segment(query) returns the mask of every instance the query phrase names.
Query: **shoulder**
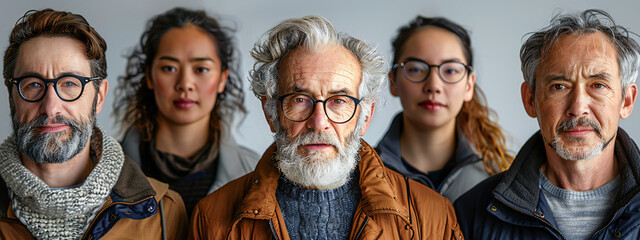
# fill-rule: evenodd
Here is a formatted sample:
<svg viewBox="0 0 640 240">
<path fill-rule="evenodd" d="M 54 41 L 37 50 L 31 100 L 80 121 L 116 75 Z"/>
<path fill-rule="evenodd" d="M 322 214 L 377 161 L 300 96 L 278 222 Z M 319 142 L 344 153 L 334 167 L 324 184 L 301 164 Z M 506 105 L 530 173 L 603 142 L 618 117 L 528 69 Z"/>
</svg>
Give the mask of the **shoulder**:
<svg viewBox="0 0 640 240">
<path fill-rule="evenodd" d="M 450 201 L 432 189 L 414 180 L 407 178 L 401 174 L 391 169 L 387 169 L 389 179 L 399 195 L 406 196 L 410 195 L 412 204 L 415 205 L 417 211 L 421 218 L 428 218 L 445 216 L 449 214 L 445 209 L 453 209 Z"/>
<path fill-rule="evenodd" d="M 213 238 L 207 236 L 216 236 L 226 229 L 230 229 L 234 216 L 236 210 L 243 200 L 246 193 L 251 185 L 252 173 L 251 173 L 232 181 L 200 200 L 192 212 L 191 221 L 189 232 L 189 239 L 202 239 Z"/>
<path fill-rule="evenodd" d="M 492 176 L 479 183 L 457 199 L 455 202 L 456 207 L 461 206 L 470 206 L 475 205 L 479 202 L 478 200 L 484 201 L 488 202 L 491 196 L 493 191 L 498 184 L 503 178 L 505 172 Z"/>
<path fill-rule="evenodd" d="M 200 214 L 204 217 L 203 219 L 209 219 L 214 216 L 221 219 L 231 219 L 235 209 L 235 206 L 240 203 L 251 185 L 250 183 L 252 172 L 243 176 L 228 183 L 219 189 L 208 195 L 204 198 L 200 200 L 196 206 L 196 208 Z M 198 221 L 202 219 L 197 219 L 193 218 L 194 221 Z M 194 209 L 194 217 L 196 215 Z"/>
<path fill-rule="evenodd" d="M 183 200 L 177 192 L 169 189 L 168 184 L 164 183 L 152 178 L 147 178 L 156 193 L 155 198 L 159 205 L 160 214 L 166 223 L 166 229 L 168 236 L 173 236 L 179 238 L 183 238 L 186 234 L 188 230 L 188 218 Z"/>
<path fill-rule="evenodd" d="M 481 182 L 461 196 L 454 202 L 455 211 L 462 229 L 466 236 L 471 233 L 469 232 L 474 228 L 475 222 L 483 222 L 483 219 L 487 217 L 489 213 L 486 209 L 489 204 L 492 200 L 493 191 L 498 184 L 502 179 L 505 173 L 501 173 L 488 178 Z"/>
</svg>

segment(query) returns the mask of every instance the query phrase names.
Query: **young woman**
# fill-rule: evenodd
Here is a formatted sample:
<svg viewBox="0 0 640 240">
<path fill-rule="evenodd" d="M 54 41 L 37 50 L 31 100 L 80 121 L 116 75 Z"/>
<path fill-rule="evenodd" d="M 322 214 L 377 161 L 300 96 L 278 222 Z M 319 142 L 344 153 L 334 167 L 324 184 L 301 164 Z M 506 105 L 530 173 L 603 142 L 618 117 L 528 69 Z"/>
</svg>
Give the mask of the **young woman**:
<svg viewBox="0 0 640 240">
<path fill-rule="evenodd" d="M 389 73 L 391 95 L 400 97 L 404 111 L 395 117 L 388 131 L 376 148 L 386 166 L 430 187 L 453 201 L 476 184 L 491 175 L 506 170 L 514 158 L 507 153 L 504 137 L 497 123 L 490 119 L 490 115 L 496 114 L 486 106 L 486 101 L 482 92 L 475 84 L 476 77 L 473 71 L 473 59 L 470 38 L 466 30 L 457 24 L 443 18 L 426 18 L 418 16 L 415 20 L 399 29 L 398 35 L 393 41 L 394 56 L 392 69 Z"/>
<path fill-rule="evenodd" d="M 209 17 L 203 12 L 176 8 L 157 16 L 149 21 L 147 29 L 141 37 L 140 44 L 128 58 L 127 71 L 121 82 L 115 107 L 117 115 L 128 128 L 122 142 L 125 153 L 138 163 L 146 175 L 169 183 L 170 188 L 181 194 L 189 214 L 200 199 L 228 182 L 253 170 L 258 158 L 255 153 L 236 144 L 231 136 L 229 127 L 235 112 L 244 113 L 242 84 L 237 72 L 233 44 L 227 30 L 222 28 L 215 19 Z"/>
</svg>

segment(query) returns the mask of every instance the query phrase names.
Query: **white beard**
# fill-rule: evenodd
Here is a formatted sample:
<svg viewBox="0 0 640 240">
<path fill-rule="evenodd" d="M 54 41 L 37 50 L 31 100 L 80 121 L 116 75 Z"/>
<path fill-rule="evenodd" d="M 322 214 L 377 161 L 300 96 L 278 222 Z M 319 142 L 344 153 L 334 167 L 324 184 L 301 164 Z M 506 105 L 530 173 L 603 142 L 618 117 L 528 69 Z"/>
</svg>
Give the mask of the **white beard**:
<svg viewBox="0 0 640 240">
<path fill-rule="evenodd" d="M 292 141 L 288 139 L 287 134 L 278 124 L 275 136 L 277 146 L 276 159 L 277 159 L 276 166 L 287 179 L 298 186 L 322 190 L 334 189 L 343 185 L 348 181 L 351 174 L 356 167 L 360 159 L 358 153 L 361 146 L 359 134 L 361 131 L 364 117 L 359 117 L 356 129 L 345 138 L 344 147 L 339 141 L 337 137 L 325 133 L 317 132 L 308 132 L 301 135 Z M 298 147 L 306 144 L 318 142 L 326 143 L 331 145 L 337 149 L 338 153 L 333 158 L 325 156 L 320 152 L 312 152 L 307 155 L 302 155 L 298 153 Z"/>
</svg>

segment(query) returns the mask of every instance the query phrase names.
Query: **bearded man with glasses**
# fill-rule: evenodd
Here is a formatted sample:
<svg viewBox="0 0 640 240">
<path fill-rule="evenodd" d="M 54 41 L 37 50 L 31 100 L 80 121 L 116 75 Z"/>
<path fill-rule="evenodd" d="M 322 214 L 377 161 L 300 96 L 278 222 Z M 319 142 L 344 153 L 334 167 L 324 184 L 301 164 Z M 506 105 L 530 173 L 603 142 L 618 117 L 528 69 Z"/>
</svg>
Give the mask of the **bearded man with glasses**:
<svg viewBox="0 0 640 240">
<path fill-rule="evenodd" d="M 251 72 L 252 90 L 261 101 L 268 124 L 275 135 L 275 143 L 266 151 L 253 172 L 229 183 L 199 202 L 193 212 L 190 239 L 462 239 L 451 203 L 436 192 L 385 167 L 373 148 L 361 139 L 370 124 L 376 101 L 385 78 L 385 64 L 376 50 L 362 41 L 342 33 L 338 34 L 330 23 L 322 17 L 309 16 L 303 18 L 286 20 L 270 30 L 251 52 L 257 62 Z"/>
<path fill-rule="evenodd" d="M 11 33 L 9 45 L 5 53 L 3 74 L 9 94 L 9 100 L 14 131 L 0 146 L 0 239 L 143 239 L 181 239 L 185 237 L 187 219 L 185 207 L 179 195 L 168 189 L 168 185 L 146 177 L 135 163 L 125 156 L 118 142 L 100 129 L 96 123 L 96 114 L 102 110 L 108 89 L 108 81 L 106 77 L 105 41 L 86 21 L 81 15 L 45 9 L 40 11 L 28 11 L 18 22 Z"/>
</svg>

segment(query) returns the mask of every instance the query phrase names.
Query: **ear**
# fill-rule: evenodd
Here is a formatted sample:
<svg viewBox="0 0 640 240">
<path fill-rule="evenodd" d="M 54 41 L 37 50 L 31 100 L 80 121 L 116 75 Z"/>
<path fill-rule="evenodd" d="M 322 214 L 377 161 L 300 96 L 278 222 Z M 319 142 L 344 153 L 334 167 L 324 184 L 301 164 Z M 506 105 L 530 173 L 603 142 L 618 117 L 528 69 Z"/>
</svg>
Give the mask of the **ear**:
<svg viewBox="0 0 640 240">
<path fill-rule="evenodd" d="M 521 86 L 521 96 L 522 100 L 525 110 L 529 116 L 533 118 L 537 117 L 537 115 L 535 109 L 535 104 L 531 87 L 527 82 L 523 82 Z"/>
<path fill-rule="evenodd" d="M 393 96 L 399 96 L 397 90 L 397 84 L 395 81 L 394 77 L 394 73 L 395 72 L 391 71 L 388 73 L 389 85 L 390 91 Z"/>
<path fill-rule="evenodd" d="M 272 133 L 275 133 L 275 127 L 274 127 L 272 122 L 271 121 L 271 117 L 269 116 L 265 107 L 266 105 L 266 97 L 260 97 L 260 99 L 264 115 L 266 119 Z"/>
<path fill-rule="evenodd" d="M 218 84 L 217 93 L 220 94 L 224 91 L 229 74 L 229 69 L 225 69 L 225 70 L 221 72 L 221 75 Z"/>
<path fill-rule="evenodd" d="M 367 118 L 365 120 L 365 125 L 364 125 L 360 134 L 360 136 L 364 136 L 364 135 L 366 131 L 370 125 L 372 117 L 374 113 L 375 108 L 375 104 L 374 102 L 371 106 L 371 110 L 369 115 L 365 117 Z"/>
<path fill-rule="evenodd" d="M 108 80 L 106 78 L 102 80 L 98 91 L 96 103 L 96 114 L 100 113 L 103 108 L 106 97 L 108 90 L 109 85 Z"/>
<path fill-rule="evenodd" d="M 468 102 L 472 100 L 474 93 L 475 85 L 475 81 L 476 77 L 475 73 L 470 73 L 469 76 L 468 80 L 466 84 L 464 99 L 465 102 Z"/>
<path fill-rule="evenodd" d="M 635 83 L 632 83 L 627 87 L 625 98 L 623 99 L 623 103 L 622 108 L 620 112 L 620 118 L 624 119 L 630 116 L 632 112 L 635 101 L 637 94 L 637 87 Z"/>
<path fill-rule="evenodd" d="M 145 69 L 145 81 L 148 89 L 153 89 L 153 83 L 151 79 L 150 72 L 148 69 Z"/>
</svg>

